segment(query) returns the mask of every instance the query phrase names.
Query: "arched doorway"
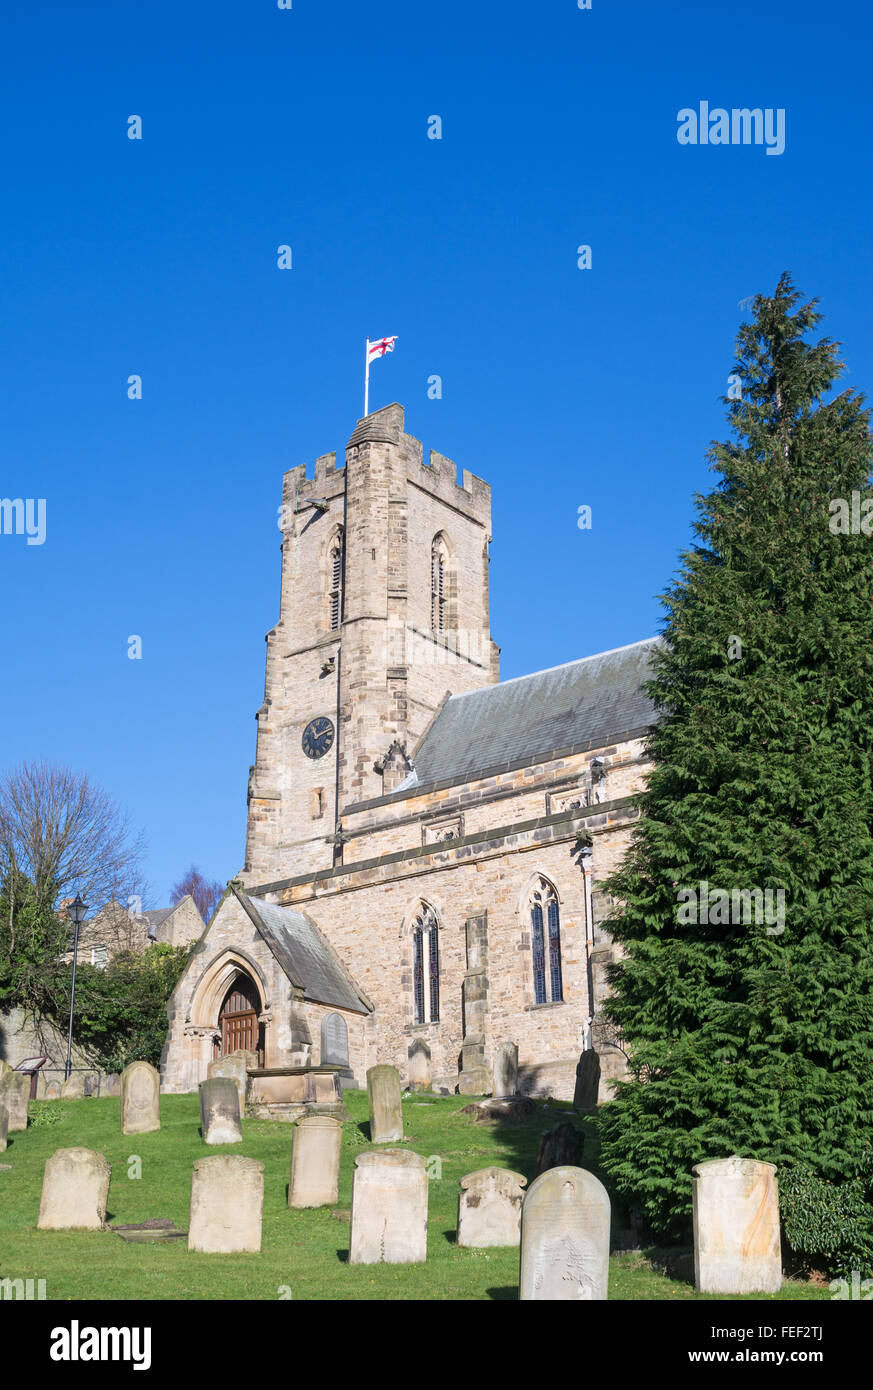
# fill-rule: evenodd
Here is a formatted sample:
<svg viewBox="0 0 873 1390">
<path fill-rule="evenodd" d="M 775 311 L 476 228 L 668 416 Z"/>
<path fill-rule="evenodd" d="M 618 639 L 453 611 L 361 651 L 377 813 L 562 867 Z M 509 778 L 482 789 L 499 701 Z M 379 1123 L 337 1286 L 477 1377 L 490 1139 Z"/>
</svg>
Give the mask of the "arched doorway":
<svg viewBox="0 0 873 1390">
<path fill-rule="evenodd" d="M 216 1042 L 215 1057 L 223 1056 L 238 1050 L 257 1052 L 259 1066 L 264 1066 L 264 1025 L 258 1021 L 261 1008 L 259 993 L 252 979 L 240 972 L 233 981 L 226 993 L 219 1012 L 220 1039 Z"/>
</svg>

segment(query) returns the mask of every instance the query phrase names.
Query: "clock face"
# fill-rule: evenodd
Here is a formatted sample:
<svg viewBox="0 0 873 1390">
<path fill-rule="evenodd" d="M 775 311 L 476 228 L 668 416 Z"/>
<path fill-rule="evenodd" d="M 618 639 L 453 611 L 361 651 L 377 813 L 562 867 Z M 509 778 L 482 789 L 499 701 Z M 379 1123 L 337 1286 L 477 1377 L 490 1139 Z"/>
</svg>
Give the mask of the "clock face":
<svg viewBox="0 0 873 1390">
<path fill-rule="evenodd" d="M 309 722 L 303 732 L 302 739 L 302 747 L 306 756 L 312 759 L 322 758 L 332 747 L 334 740 L 334 727 L 330 719 L 320 716 Z"/>
</svg>

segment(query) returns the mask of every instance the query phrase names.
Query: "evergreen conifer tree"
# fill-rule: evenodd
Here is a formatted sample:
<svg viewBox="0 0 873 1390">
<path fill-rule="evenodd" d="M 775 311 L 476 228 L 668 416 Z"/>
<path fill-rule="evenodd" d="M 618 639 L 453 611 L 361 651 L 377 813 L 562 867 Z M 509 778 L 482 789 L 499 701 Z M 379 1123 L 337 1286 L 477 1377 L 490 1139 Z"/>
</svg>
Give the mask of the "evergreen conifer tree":
<svg viewBox="0 0 873 1390">
<path fill-rule="evenodd" d="M 726 401 L 735 438 L 709 450 L 720 481 L 709 495 L 697 498 L 696 544 L 682 556 L 681 575 L 665 596 L 666 625 L 650 688 L 660 715 L 650 743 L 653 762 L 632 847 L 606 889 L 621 902 L 607 928 L 622 950 L 605 1011 L 623 1035 L 633 1075 L 603 1112 L 603 1165 L 621 1191 L 635 1195 L 657 1233 L 674 1236 L 688 1228 L 692 1164 L 735 1153 L 768 1161 L 805 1163 L 831 1182 L 853 1177 L 869 1159 L 873 1125 L 873 544 L 869 413 L 857 393 L 828 394 L 843 369 L 835 342 L 809 339 L 821 316 L 783 274 L 772 297 L 756 297 L 753 322 L 741 326 L 735 349 L 743 399 Z M 743 893 L 774 890 L 768 922 Z M 778 912 L 778 890 L 784 891 L 784 921 Z"/>
</svg>

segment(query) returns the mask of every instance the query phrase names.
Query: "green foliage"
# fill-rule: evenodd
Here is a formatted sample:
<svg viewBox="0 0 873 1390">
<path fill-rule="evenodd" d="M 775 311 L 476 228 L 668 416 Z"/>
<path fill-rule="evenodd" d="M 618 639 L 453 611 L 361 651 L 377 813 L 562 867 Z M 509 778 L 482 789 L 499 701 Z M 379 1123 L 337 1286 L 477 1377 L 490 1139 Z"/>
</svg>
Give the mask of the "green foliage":
<svg viewBox="0 0 873 1390">
<path fill-rule="evenodd" d="M 632 847 L 605 890 L 623 903 L 607 926 L 624 953 L 612 972 L 613 997 L 605 1011 L 623 1036 L 634 1082 L 623 1084 L 602 1117 L 603 1166 L 616 1185 L 638 1201 L 658 1236 L 686 1235 L 690 1226 L 691 1165 L 735 1153 L 779 1164 L 804 1164 L 819 1178 L 837 1185 L 856 1176 L 873 1135 L 873 834 L 873 653 L 870 597 L 873 592 L 873 543 L 866 535 L 836 534 L 830 529 L 831 501 L 867 490 L 872 456 L 868 412 L 852 391 L 824 400 L 842 367 L 830 340 L 805 341 L 821 318 L 783 275 L 774 296 L 755 300 L 755 320 L 739 331 L 736 368 L 744 398 L 727 403 L 736 439 L 713 447 L 710 456 L 721 481 L 699 504 L 695 546 L 684 554 L 680 578 L 665 596 L 665 641 L 649 688 L 661 715 L 650 742 L 653 765 Z M 762 922 L 681 921 L 676 895 L 703 882 L 725 890 L 785 890 L 785 925 L 781 934 Z"/>
<path fill-rule="evenodd" d="M 33 883 L 21 874 L 10 872 L 0 882 L 0 1000 L 39 1013 L 50 1008 L 57 995 L 59 972 L 58 955 L 67 948 L 67 928 L 55 913 L 53 906 L 54 893 L 50 885 L 42 892 L 38 892 Z"/>
<path fill-rule="evenodd" d="M 779 1174 L 780 1208 L 785 1239 L 790 1249 L 810 1267 L 823 1267 L 836 1276 L 849 1278 L 856 1271 L 864 1278 L 873 1275 L 873 1210 L 869 1177 L 859 1176 L 842 1183 L 833 1183 L 821 1178 L 806 1164 L 785 1167 Z"/>
<path fill-rule="evenodd" d="M 188 958 L 188 950 L 161 943 L 151 946 L 144 953 L 122 952 L 103 969 L 81 964 L 77 970 L 74 1040 L 95 1058 L 95 1062 L 107 1072 L 120 1072 L 132 1061 L 143 1059 L 158 1066 L 167 1031 L 167 1003 Z M 69 991 L 69 970 L 66 982 L 67 998 Z"/>
<path fill-rule="evenodd" d="M 44 1128 L 56 1125 L 61 1121 L 61 1115 L 56 1102 L 42 1102 L 34 1100 L 29 1102 L 28 1113 L 28 1127 Z"/>
</svg>

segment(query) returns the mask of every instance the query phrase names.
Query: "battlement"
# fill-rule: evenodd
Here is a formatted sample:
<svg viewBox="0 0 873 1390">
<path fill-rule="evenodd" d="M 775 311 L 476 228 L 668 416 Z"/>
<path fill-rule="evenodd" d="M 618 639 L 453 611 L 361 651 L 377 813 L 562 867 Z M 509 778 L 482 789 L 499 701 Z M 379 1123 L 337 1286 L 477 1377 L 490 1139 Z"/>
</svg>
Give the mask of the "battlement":
<svg viewBox="0 0 873 1390">
<path fill-rule="evenodd" d="M 422 441 L 404 431 L 405 413 L 401 405 L 394 403 L 358 420 L 347 446 L 347 454 L 353 461 L 358 449 L 369 444 L 388 444 L 398 449 L 405 464 L 409 480 L 433 495 L 469 513 L 484 524 L 490 524 L 491 489 L 488 483 L 465 468 L 462 472 L 462 481 L 458 483 L 458 468 L 453 460 L 432 448 L 425 459 Z M 313 476 L 307 476 L 307 465 L 299 465 L 285 472 L 283 498 L 287 502 L 327 493 L 332 496 L 339 490 L 330 483 L 344 484 L 345 465 L 337 462 L 337 452 L 333 451 L 316 458 Z"/>
</svg>

